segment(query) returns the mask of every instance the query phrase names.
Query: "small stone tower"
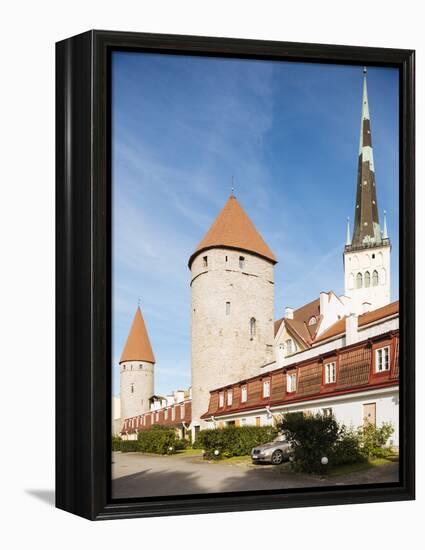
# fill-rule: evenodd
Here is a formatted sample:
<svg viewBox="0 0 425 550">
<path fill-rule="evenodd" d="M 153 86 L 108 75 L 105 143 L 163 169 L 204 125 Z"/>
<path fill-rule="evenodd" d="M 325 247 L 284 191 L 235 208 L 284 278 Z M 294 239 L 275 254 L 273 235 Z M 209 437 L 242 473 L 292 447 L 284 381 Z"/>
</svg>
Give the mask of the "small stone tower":
<svg viewBox="0 0 425 550">
<path fill-rule="evenodd" d="M 192 320 L 191 331 L 192 353 L 192 427 L 195 433 L 203 423 L 201 417 L 208 409 L 209 393 L 213 388 L 250 377 L 259 373 L 262 366 L 274 361 L 274 268 L 276 258 L 234 196 L 232 195 L 188 261 L 191 272 Z"/>
<path fill-rule="evenodd" d="M 368 310 L 376 309 L 390 303 L 390 258 L 391 246 L 387 231 L 386 217 L 384 211 L 384 226 L 382 231 L 379 220 L 376 184 L 372 144 L 370 119 L 365 68 L 364 73 L 362 111 L 358 165 L 357 186 L 353 235 L 351 239 L 349 224 L 347 226 L 347 239 L 344 253 L 345 295 L 351 298 L 350 306 L 353 313 L 360 314 Z"/>
<path fill-rule="evenodd" d="M 149 399 L 154 393 L 154 368 L 155 360 L 149 338 L 140 308 L 138 307 L 135 314 L 126 343 L 123 350 L 120 360 L 120 386 L 121 416 L 122 420 L 141 414 L 149 410 Z"/>
</svg>

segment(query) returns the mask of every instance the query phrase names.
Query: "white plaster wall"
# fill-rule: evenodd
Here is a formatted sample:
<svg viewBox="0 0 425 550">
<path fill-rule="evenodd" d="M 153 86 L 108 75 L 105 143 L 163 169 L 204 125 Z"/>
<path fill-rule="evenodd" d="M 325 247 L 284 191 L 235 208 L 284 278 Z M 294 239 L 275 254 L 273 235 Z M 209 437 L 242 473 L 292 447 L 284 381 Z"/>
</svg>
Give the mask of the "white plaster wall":
<svg viewBox="0 0 425 550">
<path fill-rule="evenodd" d="M 363 313 L 363 302 L 369 302 L 371 305 L 371 310 L 381 307 L 390 303 L 390 258 L 391 246 L 380 247 L 344 253 L 344 270 L 345 294 L 352 299 L 347 313 L 355 313 L 359 314 Z M 378 272 L 379 276 L 379 282 L 377 286 L 372 286 L 372 275 L 375 268 Z M 363 277 L 363 286 L 359 289 L 356 288 L 356 275 L 360 272 Z M 371 279 L 369 288 L 364 286 L 364 278 L 366 271 L 369 271 Z M 385 270 L 385 279 L 383 276 L 383 270 Z M 372 257 L 373 253 L 375 256 L 374 260 Z"/>
<path fill-rule="evenodd" d="M 149 398 L 154 394 L 154 364 L 142 361 L 128 361 L 120 364 L 120 388 L 121 410 L 121 416 L 123 419 L 136 416 L 149 411 Z M 134 393 L 131 392 L 131 384 L 134 384 Z"/>
<path fill-rule="evenodd" d="M 325 408 L 332 408 L 332 412 L 338 422 L 352 428 L 356 428 L 363 425 L 363 405 L 370 403 L 376 403 L 376 426 L 381 426 L 383 422 L 391 422 L 394 428 L 394 432 L 387 443 L 398 447 L 399 439 L 399 394 L 398 387 L 392 387 L 353 395 L 332 397 L 277 407 L 272 409 L 273 419 L 263 410 L 260 410 L 217 418 L 216 423 L 246 418 L 246 425 L 255 425 L 255 420 L 259 415 L 262 420 L 262 425 L 269 425 L 282 414 L 289 412 L 304 412 L 308 411 L 314 413 L 321 412 Z M 212 421 L 207 427 L 214 427 Z"/>
<path fill-rule="evenodd" d="M 209 391 L 216 387 L 259 374 L 261 366 L 274 360 L 274 271 L 272 263 L 249 253 L 217 248 L 199 254 L 191 265 L 192 315 L 192 390 L 193 394 L 192 425 L 201 425 L 200 416 L 208 410 Z M 250 332 L 250 320 L 253 316 L 256 320 L 256 335 L 251 339 Z M 239 268 L 239 255 L 246 259 L 244 268 Z M 208 256 L 208 267 L 203 266 L 203 256 Z M 226 302 L 230 302 L 230 314 L 226 316 Z"/>
</svg>

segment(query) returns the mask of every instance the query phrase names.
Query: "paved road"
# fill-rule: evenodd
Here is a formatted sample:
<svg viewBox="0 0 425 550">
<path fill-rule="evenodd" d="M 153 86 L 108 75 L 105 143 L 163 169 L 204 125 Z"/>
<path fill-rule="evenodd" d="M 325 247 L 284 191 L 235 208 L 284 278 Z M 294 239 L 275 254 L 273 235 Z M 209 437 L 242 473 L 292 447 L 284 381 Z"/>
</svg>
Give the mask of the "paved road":
<svg viewBox="0 0 425 550">
<path fill-rule="evenodd" d="M 271 465 L 257 466 L 248 464 L 210 463 L 194 456 L 155 456 L 136 453 L 119 453 L 113 453 L 112 478 L 112 495 L 116 498 L 175 495 L 218 492 L 292 488 L 334 485 L 393 482 L 398 480 L 398 464 L 394 463 L 360 472 L 337 476 L 326 479 L 315 476 L 294 473 L 285 469 L 278 469 Z"/>
</svg>

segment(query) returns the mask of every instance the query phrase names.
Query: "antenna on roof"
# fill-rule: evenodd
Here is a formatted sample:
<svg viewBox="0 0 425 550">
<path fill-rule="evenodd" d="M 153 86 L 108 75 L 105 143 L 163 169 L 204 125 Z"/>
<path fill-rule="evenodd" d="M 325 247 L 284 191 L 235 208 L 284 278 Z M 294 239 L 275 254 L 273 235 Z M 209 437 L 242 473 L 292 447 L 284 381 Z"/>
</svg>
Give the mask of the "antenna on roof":
<svg viewBox="0 0 425 550">
<path fill-rule="evenodd" d="M 231 194 L 233 197 L 234 193 L 234 177 L 232 174 L 232 181 Z"/>
</svg>

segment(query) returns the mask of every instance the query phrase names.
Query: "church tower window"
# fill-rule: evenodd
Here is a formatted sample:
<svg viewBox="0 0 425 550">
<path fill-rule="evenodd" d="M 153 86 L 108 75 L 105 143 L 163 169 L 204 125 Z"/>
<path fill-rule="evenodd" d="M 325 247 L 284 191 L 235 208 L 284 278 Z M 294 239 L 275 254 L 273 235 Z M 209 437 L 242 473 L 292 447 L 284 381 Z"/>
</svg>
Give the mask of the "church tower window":
<svg viewBox="0 0 425 550">
<path fill-rule="evenodd" d="M 203 259 L 203 267 L 208 267 L 208 256 L 204 256 Z"/>
<path fill-rule="evenodd" d="M 374 269 L 372 278 L 373 286 L 377 286 L 378 284 L 379 279 L 378 272 L 379 271 L 375 270 Z"/>
<path fill-rule="evenodd" d="M 134 393 L 134 384 L 133 382 L 130 386 L 131 393 Z"/>
<path fill-rule="evenodd" d="M 366 271 L 364 281 L 364 286 L 366 287 L 370 287 L 370 272 L 368 271 Z"/>
<path fill-rule="evenodd" d="M 244 269 L 245 267 L 245 257 L 241 256 L 239 258 L 239 265 L 240 269 Z"/>
<path fill-rule="evenodd" d="M 230 315 L 230 302 L 226 302 L 226 315 Z"/>
<path fill-rule="evenodd" d="M 356 277 L 356 288 L 358 289 L 362 288 L 363 281 L 362 274 L 359 272 Z"/>
</svg>

